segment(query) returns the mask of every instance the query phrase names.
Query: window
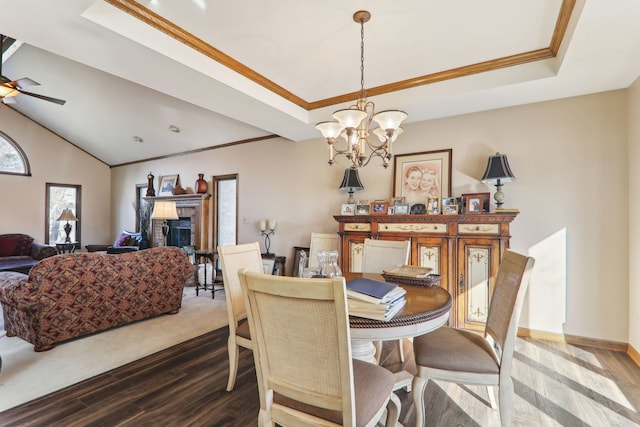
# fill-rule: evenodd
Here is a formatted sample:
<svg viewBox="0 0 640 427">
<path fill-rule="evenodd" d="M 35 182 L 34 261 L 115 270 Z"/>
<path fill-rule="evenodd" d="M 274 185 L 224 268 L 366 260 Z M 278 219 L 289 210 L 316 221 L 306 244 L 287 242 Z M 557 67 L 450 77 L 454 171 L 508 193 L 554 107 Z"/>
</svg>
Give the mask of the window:
<svg viewBox="0 0 640 427">
<path fill-rule="evenodd" d="M 81 185 L 60 184 L 46 183 L 46 203 L 45 234 L 45 244 L 52 244 L 58 242 L 64 242 L 66 238 L 65 226 L 68 222 L 72 228 L 68 236 L 72 242 L 77 242 L 76 248 L 80 248 L 81 214 Z M 69 209 L 79 221 L 57 221 L 64 209 Z"/>
<path fill-rule="evenodd" d="M 0 131 L 0 173 L 31 176 L 29 163 L 25 153 L 13 139 L 4 133 Z"/>
<path fill-rule="evenodd" d="M 237 183 L 238 177 L 235 173 L 235 175 L 213 176 L 212 181 L 214 189 L 214 239 L 216 246 L 221 245 L 235 245 L 237 241 Z"/>
</svg>

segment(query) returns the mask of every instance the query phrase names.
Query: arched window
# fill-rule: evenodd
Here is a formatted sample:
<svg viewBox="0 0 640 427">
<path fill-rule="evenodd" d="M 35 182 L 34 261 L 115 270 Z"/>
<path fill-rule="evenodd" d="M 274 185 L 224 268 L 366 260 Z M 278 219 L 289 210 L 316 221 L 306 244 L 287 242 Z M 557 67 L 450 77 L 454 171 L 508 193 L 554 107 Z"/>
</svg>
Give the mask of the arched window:
<svg viewBox="0 0 640 427">
<path fill-rule="evenodd" d="M 0 174 L 7 174 L 31 176 L 29 163 L 26 155 L 19 145 L 10 137 L 0 130 Z"/>
</svg>

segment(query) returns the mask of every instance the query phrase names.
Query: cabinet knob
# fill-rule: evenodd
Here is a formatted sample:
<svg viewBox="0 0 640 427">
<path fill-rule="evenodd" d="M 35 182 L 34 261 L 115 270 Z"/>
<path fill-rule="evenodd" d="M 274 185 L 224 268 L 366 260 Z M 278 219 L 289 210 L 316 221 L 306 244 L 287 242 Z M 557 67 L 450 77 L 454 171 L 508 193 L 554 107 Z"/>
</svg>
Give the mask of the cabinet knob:
<svg viewBox="0 0 640 427">
<path fill-rule="evenodd" d="M 459 291 L 460 293 L 464 292 L 464 275 L 462 274 L 460 274 L 459 279 Z"/>
</svg>

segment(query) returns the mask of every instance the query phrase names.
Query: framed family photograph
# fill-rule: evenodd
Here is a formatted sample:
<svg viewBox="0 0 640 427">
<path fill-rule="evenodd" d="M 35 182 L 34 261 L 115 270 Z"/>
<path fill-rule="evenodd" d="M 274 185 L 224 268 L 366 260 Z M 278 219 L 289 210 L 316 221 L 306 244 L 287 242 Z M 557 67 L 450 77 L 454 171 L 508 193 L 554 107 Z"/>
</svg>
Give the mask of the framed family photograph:
<svg viewBox="0 0 640 427">
<path fill-rule="evenodd" d="M 436 215 L 440 214 L 440 198 L 436 196 L 429 196 L 426 200 L 426 204 L 427 214 L 432 215 Z"/>
<path fill-rule="evenodd" d="M 480 214 L 484 212 L 489 212 L 489 205 L 490 193 L 469 193 L 465 194 L 462 194 L 463 204 L 466 213 L 471 214 Z"/>
<path fill-rule="evenodd" d="M 456 204 L 449 204 L 447 205 L 443 205 L 442 209 L 442 213 L 445 215 L 454 215 L 458 214 L 458 205 Z"/>
<path fill-rule="evenodd" d="M 355 211 L 355 204 L 342 204 L 341 211 L 341 215 L 354 215 Z"/>
<path fill-rule="evenodd" d="M 357 203 L 355 207 L 355 215 L 369 215 L 370 213 L 370 209 L 371 205 L 367 202 L 368 203 Z"/>
<path fill-rule="evenodd" d="M 179 176 L 178 174 L 175 175 L 165 175 L 160 178 L 160 182 L 158 196 L 169 196 L 173 195 L 172 190 L 176 186 L 178 182 Z"/>
<path fill-rule="evenodd" d="M 409 204 L 405 203 L 395 204 L 395 215 L 408 215 L 410 207 Z"/>
<path fill-rule="evenodd" d="M 385 200 L 376 200 L 371 203 L 371 215 L 383 215 L 387 214 L 388 210 L 388 202 Z"/>
<path fill-rule="evenodd" d="M 411 205 L 419 203 L 425 203 L 426 197 L 450 197 L 451 193 L 452 155 L 452 149 L 398 155 L 394 155 L 394 197 L 404 197 L 404 203 Z"/>
</svg>

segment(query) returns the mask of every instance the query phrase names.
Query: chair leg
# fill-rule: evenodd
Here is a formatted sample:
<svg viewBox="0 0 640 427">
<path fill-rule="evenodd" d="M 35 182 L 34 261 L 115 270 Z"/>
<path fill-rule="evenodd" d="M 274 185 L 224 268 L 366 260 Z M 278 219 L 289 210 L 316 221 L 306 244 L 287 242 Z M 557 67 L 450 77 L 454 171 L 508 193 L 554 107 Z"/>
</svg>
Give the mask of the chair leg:
<svg viewBox="0 0 640 427">
<path fill-rule="evenodd" d="M 487 386 L 488 395 L 490 406 L 493 409 L 497 409 L 496 398 L 496 387 L 494 386 Z"/>
<path fill-rule="evenodd" d="M 397 345 L 399 356 L 400 362 L 404 363 L 405 361 L 404 353 L 403 348 L 403 339 L 399 339 L 398 341 L 397 339 Z"/>
<path fill-rule="evenodd" d="M 416 414 L 416 427 L 425 426 L 425 414 L 426 408 L 424 400 L 424 394 L 428 382 L 428 378 L 423 378 L 417 375 L 413 377 L 412 386 L 413 390 L 412 393 Z"/>
<path fill-rule="evenodd" d="M 227 386 L 226 390 L 228 392 L 232 391 L 234 387 L 237 374 L 237 370 L 239 361 L 239 348 L 235 341 L 230 337 L 228 341 L 229 368 L 229 377 Z"/>
<path fill-rule="evenodd" d="M 510 424 L 510 418 L 513 396 L 513 390 L 514 392 L 513 383 L 511 377 L 507 376 L 506 378 L 503 378 L 499 387 L 499 409 L 501 421 L 501 425 L 504 427 L 508 427 Z"/>
<path fill-rule="evenodd" d="M 398 423 L 400 412 L 401 407 L 401 403 L 399 399 L 396 394 L 392 392 L 389 401 L 387 405 L 387 413 L 385 425 L 387 427 L 395 427 Z"/>
</svg>

